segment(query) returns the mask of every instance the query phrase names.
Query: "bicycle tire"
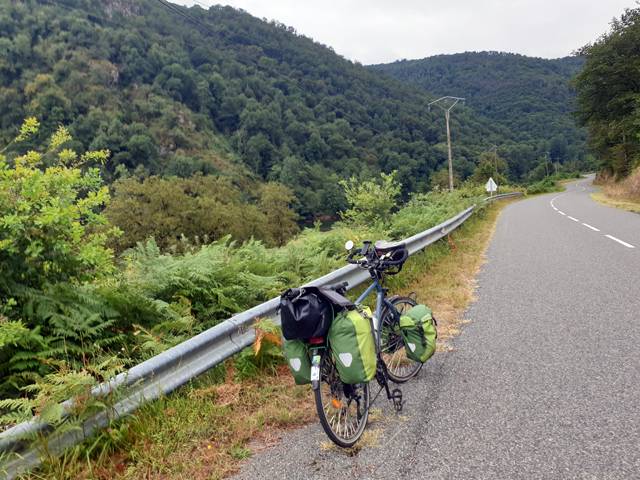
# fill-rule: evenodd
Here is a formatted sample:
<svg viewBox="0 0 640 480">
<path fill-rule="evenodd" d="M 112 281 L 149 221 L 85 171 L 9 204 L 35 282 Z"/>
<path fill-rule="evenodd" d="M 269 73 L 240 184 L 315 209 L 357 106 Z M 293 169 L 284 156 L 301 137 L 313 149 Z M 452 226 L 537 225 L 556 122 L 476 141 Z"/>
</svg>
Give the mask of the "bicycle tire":
<svg viewBox="0 0 640 480">
<path fill-rule="evenodd" d="M 394 326 L 397 321 L 393 312 L 387 306 L 383 311 L 381 324 L 380 347 L 380 351 L 387 368 L 387 375 L 394 383 L 401 384 L 416 376 L 421 369 L 423 364 L 407 358 L 405 354 L 405 348 L 404 341 L 401 335 L 395 331 Z M 402 314 L 403 310 L 399 310 L 397 306 L 404 305 L 410 308 L 418 304 L 415 300 L 409 297 L 396 296 L 389 300 L 392 305 Z"/>
<path fill-rule="evenodd" d="M 368 419 L 370 394 L 369 383 L 354 385 L 347 385 L 340 381 L 330 353 L 322 353 L 320 383 L 314 393 L 316 408 L 320 422 L 326 434 L 332 442 L 343 448 L 349 448 L 355 445 L 364 432 Z M 353 427 L 341 426 L 341 414 L 352 416 L 348 411 L 357 396 L 361 396 L 356 409 L 359 413 L 356 417 L 358 423 Z M 329 388 L 330 397 L 323 396 Z M 337 402 L 341 405 L 336 406 Z"/>
</svg>

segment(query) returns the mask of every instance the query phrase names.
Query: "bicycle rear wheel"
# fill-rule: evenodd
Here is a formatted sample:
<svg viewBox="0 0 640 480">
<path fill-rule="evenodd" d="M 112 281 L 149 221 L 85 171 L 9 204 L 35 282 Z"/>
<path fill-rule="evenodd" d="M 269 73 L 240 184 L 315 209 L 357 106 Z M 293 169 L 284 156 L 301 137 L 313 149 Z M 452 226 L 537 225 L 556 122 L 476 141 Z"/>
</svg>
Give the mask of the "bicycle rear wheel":
<svg viewBox="0 0 640 480">
<path fill-rule="evenodd" d="M 344 448 L 352 447 L 362 435 L 367 424 L 369 409 L 369 383 L 349 385 L 340 381 L 335 365 L 330 353 L 324 352 L 320 365 L 320 380 L 318 388 L 314 390 L 315 402 L 320 422 L 327 436 L 337 445 Z"/>
<path fill-rule="evenodd" d="M 396 297 L 390 300 L 396 311 L 388 307 L 383 311 L 382 318 L 382 324 L 380 340 L 380 350 L 382 358 L 387 367 L 388 376 L 394 383 L 404 383 L 416 375 L 422 367 L 422 363 L 414 361 L 406 356 L 404 340 L 398 329 L 399 316 L 412 307 L 416 305 L 416 301 L 409 297 Z"/>
</svg>

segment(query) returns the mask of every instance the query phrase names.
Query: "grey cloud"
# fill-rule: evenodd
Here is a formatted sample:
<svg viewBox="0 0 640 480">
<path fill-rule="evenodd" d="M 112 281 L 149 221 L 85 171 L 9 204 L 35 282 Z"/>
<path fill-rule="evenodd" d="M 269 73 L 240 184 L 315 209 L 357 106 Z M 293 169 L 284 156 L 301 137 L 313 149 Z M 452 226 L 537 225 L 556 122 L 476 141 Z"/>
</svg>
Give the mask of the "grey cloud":
<svg viewBox="0 0 640 480">
<path fill-rule="evenodd" d="M 474 50 L 499 50 L 549 58 L 565 56 L 605 32 L 612 18 L 621 14 L 625 8 L 634 6 L 634 0 L 401 0 L 395 2 L 384 0 L 303 1 L 297 0 L 226 0 L 229 5 L 242 9 L 260 18 L 274 19 L 293 27 L 299 32 L 333 48 L 339 54 L 366 64 L 388 62 L 402 58 L 420 58 L 442 53 L 451 53 Z M 185 5 L 211 5 L 219 2 L 208 0 L 172 0 Z"/>
</svg>

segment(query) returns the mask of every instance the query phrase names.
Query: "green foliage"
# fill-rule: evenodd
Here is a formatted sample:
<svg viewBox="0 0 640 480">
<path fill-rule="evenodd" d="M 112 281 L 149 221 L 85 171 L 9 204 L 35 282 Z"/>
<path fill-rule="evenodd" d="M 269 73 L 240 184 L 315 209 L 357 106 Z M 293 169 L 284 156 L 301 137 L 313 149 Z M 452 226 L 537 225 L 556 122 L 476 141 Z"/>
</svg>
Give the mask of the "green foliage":
<svg viewBox="0 0 640 480">
<path fill-rule="evenodd" d="M 432 173 L 430 180 L 430 185 L 432 190 L 439 191 L 444 191 L 449 189 L 449 175 L 448 168 L 444 168 Z M 461 184 L 459 176 L 454 172 L 453 178 L 453 182 L 454 188 L 458 188 Z"/>
<path fill-rule="evenodd" d="M 91 398 L 90 390 L 99 382 L 112 377 L 122 369 L 112 358 L 81 370 L 69 370 L 64 363 L 56 364 L 58 370 L 36 379 L 34 383 L 22 388 L 28 395 L 20 398 L 0 400 L 0 411 L 7 409 L 12 412 L 0 417 L 0 426 L 30 419 L 33 414 L 38 414 L 43 421 L 54 427 L 60 427 L 63 423 L 67 423 L 69 428 L 76 428 L 79 421 L 87 416 L 96 409 L 104 406 L 103 400 Z M 72 408 L 65 411 L 61 403 L 72 397 L 75 401 Z"/>
<path fill-rule="evenodd" d="M 179 250 L 189 246 L 185 239 L 192 243 L 208 243 L 230 235 L 240 242 L 254 237 L 262 239 L 271 245 L 280 245 L 298 231 L 295 213 L 289 208 L 293 201 L 293 195 L 287 187 L 274 183 L 267 183 L 260 186 L 254 203 L 249 203 L 239 188 L 233 185 L 229 178 L 197 174 L 189 178 L 162 178 L 154 176 L 141 180 L 131 177 L 115 182 L 113 199 L 105 212 L 107 218 L 126 233 L 116 241 L 119 250 L 130 248 L 152 237 L 163 250 Z"/>
<path fill-rule="evenodd" d="M 347 207 L 338 180 L 354 176 L 369 178 L 396 170 L 405 201 L 411 193 L 429 191 L 431 174 L 446 165 L 445 127 L 440 112 L 426 109 L 432 95 L 352 63 L 282 24 L 259 20 L 242 11 L 223 6 L 186 8 L 175 6 L 192 21 L 152 0 L 90 2 L 86 0 L 66 0 L 62 3 L 28 0 L 2 3 L 0 10 L 0 142 L 6 144 L 16 135 L 21 119 L 32 116 L 41 120 L 40 133 L 32 135 L 25 129 L 26 145 L 10 144 L 5 152 L 10 159 L 23 155 L 31 142 L 41 142 L 63 124 L 75 140 L 66 146 L 71 150 L 110 150 L 111 156 L 101 169 L 108 183 L 124 175 L 190 177 L 197 173 L 227 175 L 252 205 L 257 197 L 256 181 L 276 181 L 292 189 L 296 198 L 292 205 L 303 220 L 332 217 Z M 511 180 L 522 180 L 555 134 L 570 139 L 565 150 L 558 149 L 560 162 L 580 158 L 580 137 L 567 114 L 571 97 L 563 82 L 579 67 L 579 60 L 544 61 L 511 55 L 444 56 L 441 63 L 455 65 L 440 75 L 425 76 L 438 82 L 427 86 L 430 92 L 457 89 L 460 82 L 475 81 L 475 88 L 461 88 L 461 95 L 474 97 L 452 117 L 455 175 L 463 181 L 474 172 L 480 153 L 492 144 L 504 144 Z M 266 232 L 264 238 L 269 244 L 281 244 L 285 237 Z M 493 69 L 481 67 L 487 59 L 499 62 Z M 162 225 L 157 240 L 162 246 L 167 233 Z M 462 70 L 471 63 L 477 67 L 471 75 Z M 496 83 L 510 87 L 508 96 Z"/>
<path fill-rule="evenodd" d="M 260 321 L 255 326 L 256 338 L 254 344 L 250 347 L 244 349 L 240 353 L 234 360 L 234 365 L 238 379 L 244 379 L 251 378 L 266 372 L 273 374 L 276 366 L 284 363 L 284 357 L 282 351 L 282 335 L 281 330 L 270 321 Z"/>
<path fill-rule="evenodd" d="M 585 46 L 579 53 L 586 58 L 585 67 L 577 76 L 574 82 L 577 92 L 578 119 L 588 128 L 590 145 L 600 160 L 600 168 L 608 174 L 617 177 L 624 177 L 640 164 L 640 92 L 637 86 L 639 53 L 637 47 L 640 37 L 640 8 L 631 8 L 625 10 L 621 17 L 612 21 L 610 31 L 592 44 Z"/>
<path fill-rule="evenodd" d="M 343 220 L 359 225 L 369 225 L 388 221 L 391 211 L 396 205 L 397 199 L 401 191 L 401 185 L 396 181 L 397 171 L 390 174 L 381 173 L 379 181 L 367 180 L 360 180 L 354 177 L 340 183 L 344 189 L 349 208 L 342 213 Z"/>
<path fill-rule="evenodd" d="M 425 194 L 414 194 L 409 202 L 393 216 L 389 231 L 389 237 L 396 239 L 405 238 L 436 225 L 475 204 L 481 207 L 483 199 L 486 195 L 482 187 L 468 185 L 451 193 L 430 192 Z"/>
<path fill-rule="evenodd" d="M 547 193 L 554 192 L 563 190 L 558 183 L 558 179 L 553 177 L 546 177 L 539 181 L 528 186 L 526 190 L 527 194 L 534 194 Z"/>
<path fill-rule="evenodd" d="M 33 383 L 22 388 L 23 397 L 0 399 L 0 427 L 9 427 L 19 422 L 30 420 L 34 414 L 39 415 L 41 421 L 54 428 L 61 435 L 74 433 L 83 428 L 83 423 L 92 415 L 113 405 L 118 395 L 117 390 L 100 397 L 91 396 L 91 391 L 93 387 L 120 372 L 123 366 L 114 359 L 110 358 L 79 370 L 70 369 L 62 362 L 54 362 L 55 370 L 41 377 L 37 377 Z M 48 473 L 53 478 L 68 478 L 67 462 L 71 460 L 83 461 L 77 457 L 81 449 L 77 448 L 64 452 L 59 459 L 57 452 L 49 447 L 47 436 L 26 434 L 20 439 L 32 442 L 45 462 L 43 474 Z M 106 433 L 101 433 L 91 446 L 83 450 L 87 457 L 101 443 L 104 448 L 107 444 L 105 437 L 110 437 L 117 440 L 119 429 L 108 429 Z M 68 399 L 74 400 L 64 408 L 62 403 Z M 14 454 L 8 454 L 7 459 L 11 458 Z"/>
<path fill-rule="evenodd" d="M 36 380 L 49 371 L 52 360 L 63 360 L 76 367 L 85 366 L 108 347 L 119 342 L 121 336 L 111 330 L 113 313 L 84 282 L 104 278 L 115 273 L 113 254 L 105 244 L 119 232 L 110 226 L 100 211 L 109 200 L 108 190 L 103 186 L 98 168 L 88 165 L 81 169 L 78 164 L 104 160 L 109 152 L 95 151 L 79 155 L 69 148 L 63 148 L 73 140 L 64 127 L 59 127 L 42 152 L 31 149 L 11 162 L 0 156 L 0 392 L 15 391 L 21 385 Z M 37 134 L 38 121 L 27 119 L 13 144 L 18 145 Z"/>
<path fill-rule="evenodd" d="M 69 142 L 70 138 L 62 126 L 52 137 L 49 148 L 42 153 L 31 150 L 14 160 L 12 165 L 0 156 L 0 270 L 2 278 L 0 282 L 0 296 L 10 298 L 20 287 L 42 288 L 46 283 L 61 281 L 81 281 L 111 273 L 114 267 L 111 252 L 105 245 L 108 239 L 116 235 L 118 230 L 110 228 L 100 210 L 109 200 L 108 189 L 103 186 L 98 169 L 93 167 L 85 170 L 64 163 L 76 154 L 69 150 L 60 150 L 61 145 Z M 44 162 L 52 162 L 51 166 L 45 166 Z"/>
<path fill-rule="evenodd" d="M 499 186 L 508 184 L 507 176 L 508 174 L 508 165 L 506 161 L 499 156 L 497 152 L 486 152 L 481 155 L 479 163 L 474 172 L 471 178 L 472 182 L 483 185 L 492 177 Z"/>
<path fill-rule="evenodd" d="M 418 60 L 405 60 L 368 67 L 373 70 L 420 87 L 436 96 L 453 95 L 466 98 L 468 107 L 473 109 L 486 124 L 493 124 L 500 133 L 500 140 L 492 142 L 500 146 L 500 154 L 508 163 L 508 180 L 518 182 L 526 181 L 529 170 L 535 168 L 538 158 L 550 152 L 551 161 L 560 163 L 577 162 L 584 171 L 592 167 L 586 154 L 585 131 L 576 125 L 572 114 L 575 94 L 570 87 L 570 79 L 582 69 L 583 59 L 577 56 L 551 60 L 501 52 L 466 52 L 452 55 L 440 55 Z M 459 174 L 462 170 L 459 156 L 464 156 L 477 163 L 480 153 L 490 145 L 486 133 L 481 130 L 471 131 L 463 125 L 453 125 L 454 147 L 462 141 L 474 154 L 472 159 L 463 151 L 454 152 L 454 168 Z M 462 116 L 466 125 L 465 111 L 456 109 L 452 115 L 452 120 Z M 478 149 L 485 137 L 485 148 Z"/>
</svg>

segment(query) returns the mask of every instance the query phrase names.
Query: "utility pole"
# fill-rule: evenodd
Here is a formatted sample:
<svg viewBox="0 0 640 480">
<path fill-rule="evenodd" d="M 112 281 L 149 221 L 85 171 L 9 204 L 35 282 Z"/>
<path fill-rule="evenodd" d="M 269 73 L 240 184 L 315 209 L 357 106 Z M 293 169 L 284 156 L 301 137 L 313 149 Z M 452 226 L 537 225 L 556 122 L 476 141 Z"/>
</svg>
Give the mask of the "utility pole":
<svg viewBox="0 0 640 480">
<path fill-rule="evenodd" d="M 498 169 L 497 162 L 498 158 L 497 151 L 498 146 L 494 144 L 492 146 L 489 151 L 493 151 L 494 165 L 495 174 L 497 175 L 498 173 Z"/>
<path fill-rule="evenodd" d="M 428 106 L 429 112 L 431 109 L 431 105 L 436 105 L 442 109 L 445 113 L 448 150 L 449 185 L 449 190 L 453 192 L 453 176 L 452 153 L 450 129 L 450 112 L 457 103 L 461 101 L 464 103 L 465 99 L 459 97 L 445 96 L 429 103 Z"/>
<path fill-rule="evenodd" d="M 544 158 L 545 162 L 545 166 L 546 176 L 547 178 L 549 175 L 548 167 L 549 157 L 549 152 L 545 152 L 545 156 Z"/>
</svg>

